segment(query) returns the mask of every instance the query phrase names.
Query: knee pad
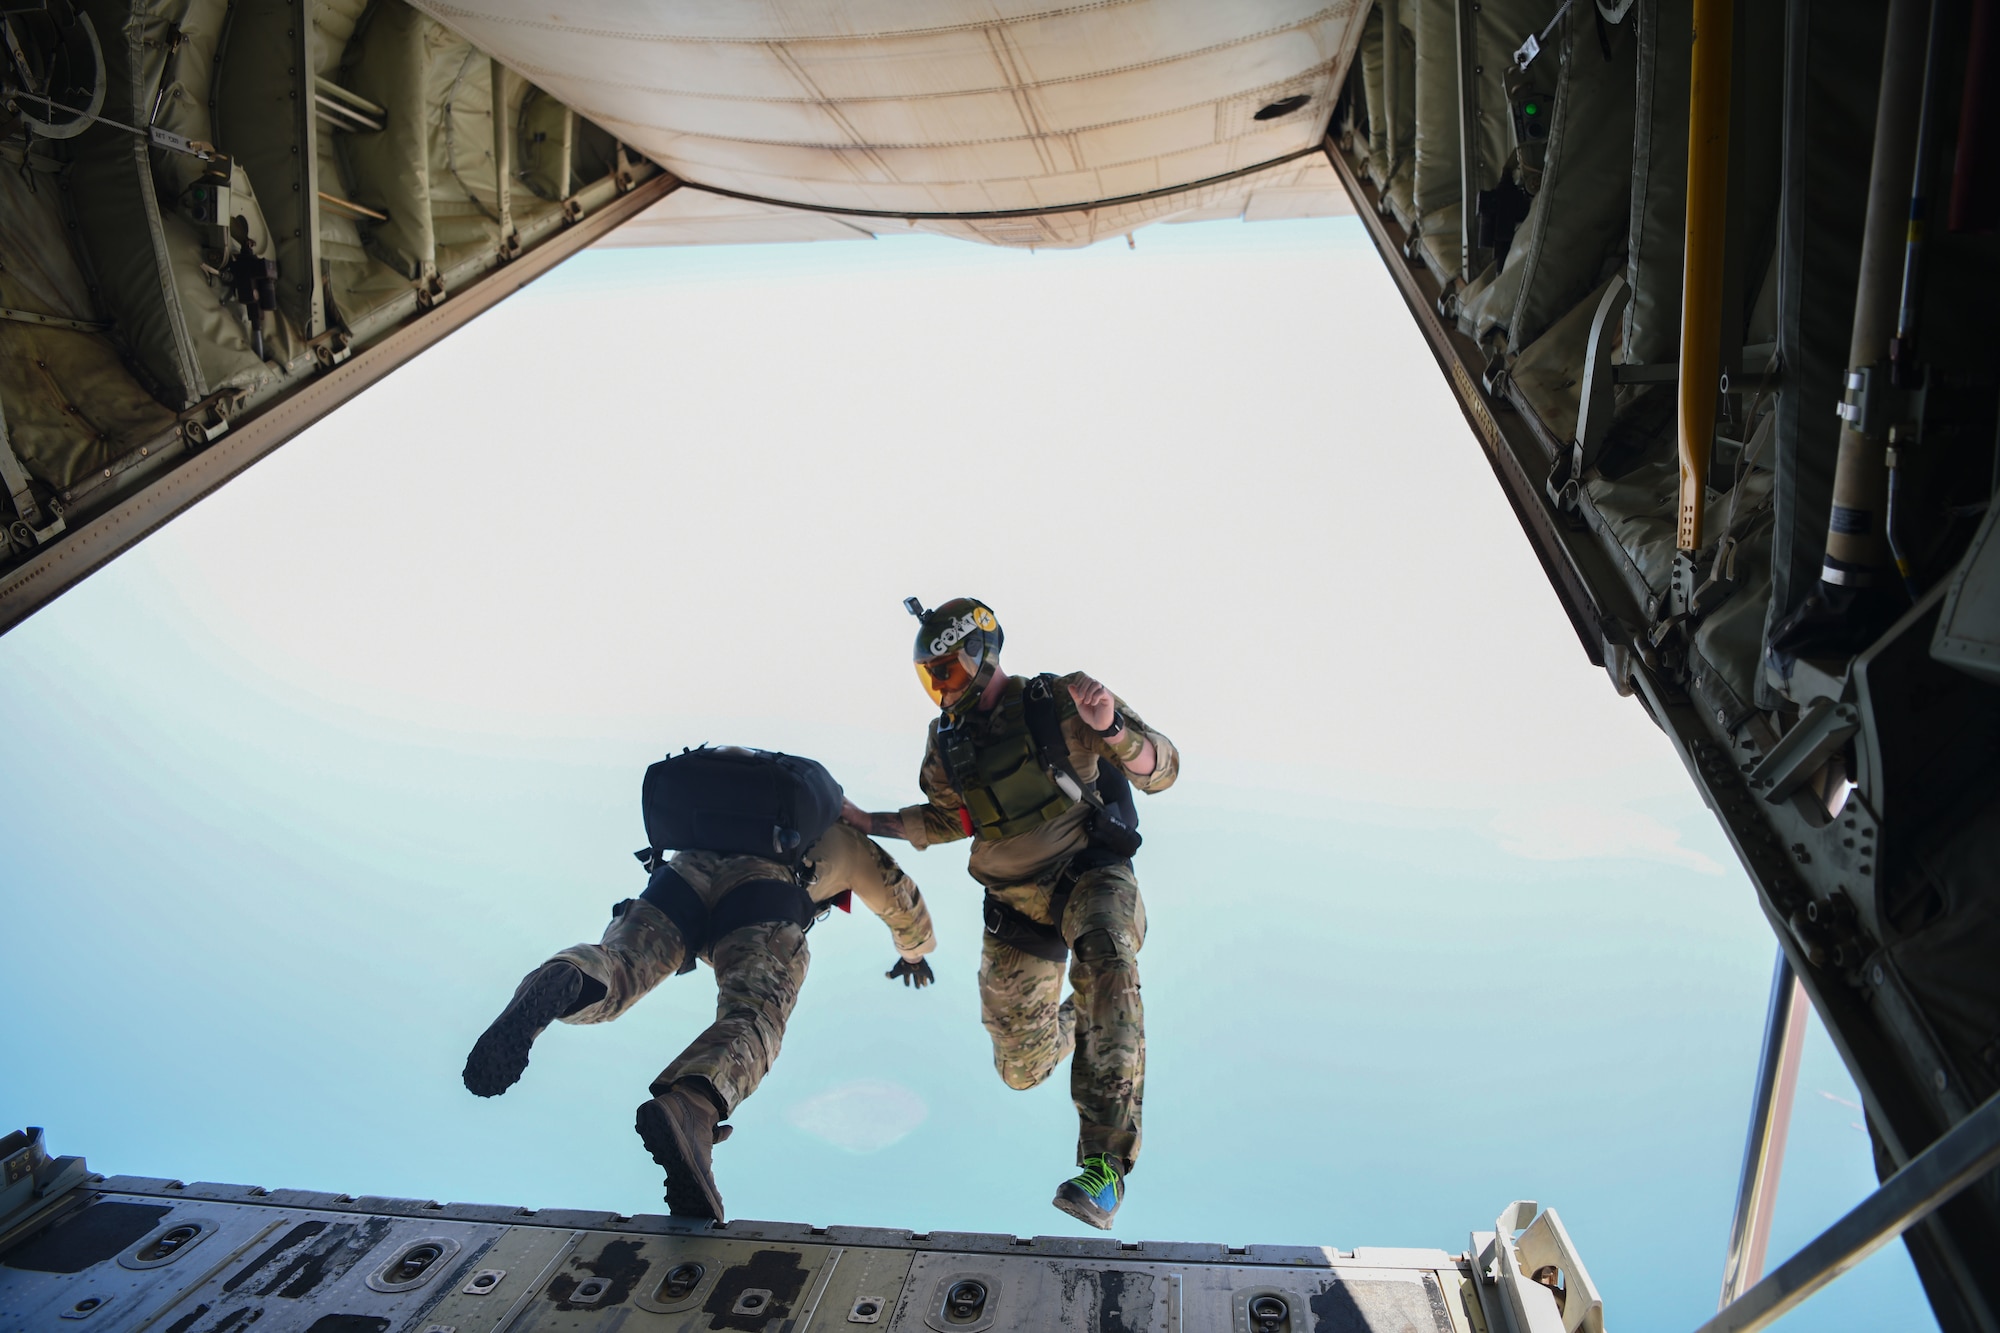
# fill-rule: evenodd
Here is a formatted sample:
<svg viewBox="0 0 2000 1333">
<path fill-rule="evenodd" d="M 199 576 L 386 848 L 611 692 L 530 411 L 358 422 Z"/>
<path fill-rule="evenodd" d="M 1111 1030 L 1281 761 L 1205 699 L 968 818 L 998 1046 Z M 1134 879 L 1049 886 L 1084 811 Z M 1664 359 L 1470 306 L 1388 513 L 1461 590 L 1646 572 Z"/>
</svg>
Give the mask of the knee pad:
<svg viewBox="0 0 2000 1333">
<path fill-rule="evenodd" d="M 1124 933 L 1102 928 L 1087 931 L 1077 937 L 1072 946 L 1072 950 L 1078 962 L 1094 969 L 1101 969 L 1114 966 L 1130 966 L 1136 962 L 1136 951 L 1131 940 Z"/>
<path fill-rule="evenodd" d="M 1002 1059 L 996 1059 L 996 1069 L 1003 1081 L 1010 1089 L 1024 1091 L 1033 1089 L 1046 1081 L 1051 1071 L 1047 1069 L 1034 1071 Z"/>
</svg>

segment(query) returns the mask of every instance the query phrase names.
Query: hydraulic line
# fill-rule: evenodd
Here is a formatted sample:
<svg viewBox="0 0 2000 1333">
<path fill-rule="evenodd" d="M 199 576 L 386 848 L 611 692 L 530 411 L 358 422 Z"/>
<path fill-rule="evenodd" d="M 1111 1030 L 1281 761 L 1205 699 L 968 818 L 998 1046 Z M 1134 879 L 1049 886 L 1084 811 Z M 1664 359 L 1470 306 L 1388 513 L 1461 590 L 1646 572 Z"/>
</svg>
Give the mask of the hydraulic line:
<svg viewBox="0 0 2000 1333">
<path fill-rule="evenodd" d="M 1677 548 L 1691 553 L 1702 548 L 1705 490 L 1719 391 L 1724 256 L 1726 240 L 1729 121 L 1734 12 L 1730 0 L 1695 0 L 1690 96 L 1687 206 L 1679 379 L 1679 484 Z"/>
<path fill-rule="evenodd" d="M 1930 6 L 1914 163 L 1909 198 L 1907 225 L 1896 332 L 1890 346 L 1891 381 L 1896 389 L 1918 388 L 1919 371 L 1914 358 L 1920 316 L 1924 257 L 1932 159 L 1935 154 L 1936 116 L 1936 87 L 1940 49 L 1945 30 L 1947 0 L 1930 0 Z"/>
<path fill-rule="evenodd" d="M 1888 474 L 1884 535 L 1908 600 L 1914 605 L 1920 598 L 1899 515 L 1899 502 L 1902 497 L 1904 466 L 1897 447 L 1893 446 L 1886 452 L 1885 460 Z"/>
<path fill-rule="evenodd" d="M 1929 14 L 1907 222 L 1896 332 L 1890 343 L 1889 362 L 1891 387 L 1904 391 L 1921 387 L 1924 373 L 1916 355 L 1922 300 L 1923 264 L 1926 243 L 1932 158 L 1935 153 L 1937 81 L 1940 52 L 1946 26 L 1948 0 L 1930 0 Z M 1919 599 L 1919 591 L 1904 529 L 1907 519 L 1904 507 L 1910 448 L 1920 441 L 1898 439 L 1893 426 L 1885 460 L 1888 473 L 1884 518 L 1884 537 L 1901 582 L 1912 604 Z"/>
<path fill-rule="evenodd" d="M 1914 178 L 1918 113 L 1922 95 L 1929 5 L 1923 0 L 1890 0 L 1848 366 L 1851 385 L 1859 371 L 1871 368 L 1883 379 L 1895 327 L 1902 277 L 1910 184 Z M 1844 418 L 1840 433 L 1822 578 L 1828 584 L 1859 587 L 1882 583 L 1891 560 L 1885 537 L 1887 497 L 1886 431 L 1864 436 L 1856 420 Z"/>
</svg>

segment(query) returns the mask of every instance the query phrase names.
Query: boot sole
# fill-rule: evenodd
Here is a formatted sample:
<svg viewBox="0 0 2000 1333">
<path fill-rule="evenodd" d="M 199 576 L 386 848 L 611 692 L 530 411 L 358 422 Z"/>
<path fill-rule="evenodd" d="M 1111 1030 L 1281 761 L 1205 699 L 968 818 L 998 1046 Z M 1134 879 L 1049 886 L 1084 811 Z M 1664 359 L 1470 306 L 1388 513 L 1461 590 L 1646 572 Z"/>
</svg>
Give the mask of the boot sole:
<svg viewBox="0 0 2000 1333">
<path fill-rule="evenodd" d="M 574 1003 L 583 989 L 584 975 L 574 966 L 546 969 L 513 1001 L 479 1038 L 468 1057 L 462 1077 L 467 1089 L 479 1097 L 496 1097 L 518 1082 L 529 1062 L 530 1050 L 536 1038 Z"/>
<path fill-rule="evenodd" d="M 1099 1230 L 1111 1230 L 1115 1217 L 1115 1212 L 1106 1212 L 1073 1187 L 1066 1183 L 1058 1189 L 1052 1203 L 1055 1208 Z"/>
<path fill-rule="evenodd" d="M 711 1176 L 698 1167 L 693 1151 L 672 1119 L 656 1101 L 649 1101 L 639 1106 L 635 1127 L 650 1155 L 665 1172 L 665 1198 L 672 1216 L 703 1218 L 719 1221 L 723 1218 L 721 1198 Z"/>
</svg>

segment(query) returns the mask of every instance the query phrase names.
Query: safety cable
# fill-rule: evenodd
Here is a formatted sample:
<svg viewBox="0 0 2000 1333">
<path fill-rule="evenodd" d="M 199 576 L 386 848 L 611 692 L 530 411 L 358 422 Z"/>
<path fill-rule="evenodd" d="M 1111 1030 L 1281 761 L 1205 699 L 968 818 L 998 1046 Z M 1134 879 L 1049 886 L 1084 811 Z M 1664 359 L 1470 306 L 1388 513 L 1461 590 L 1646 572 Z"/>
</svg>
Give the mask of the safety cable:
<svg viewBox="0 0 2000 1333">
<path fill-rule="evenodd" d="M 725 197 L 787 209 L 842 216 L 920 221 L 974 221 L 1037 217 L 1092 211 L 1168 197 L 1231 181 L 1327 151 L 1324 140 L 1307 147 L 1254 165 L 1184 184 L 1085 203 L 1015 209 L 956 212 L 938 212 L 862 209 L 778 199 L 682 179 L 682 187 Z"/>
<path fill-rule="evenodd" d="M 150 141 L 155 146 L 207 162 L 217 156 L 213 146 L 201 141 L 194 141 L 155 126 L 148 129 L 130 125 L 99 113 L 93 113 L 58 102 L 46 96 L 9 87 L 0 88 L 0 95 L 11 98 L 24 98 L 38 102 L 54 110 L 66 112 L 90 122 L 104 125 Z"/>
<path fill-rule="evenodd" d="M 1538 55 L 1557 25 L 1571 8 L 1573 0 L 1565 0 L 1539 35 L 1530 34 L 1514 54 L 1515 68 L 1524 72 Z"/>
</svg>

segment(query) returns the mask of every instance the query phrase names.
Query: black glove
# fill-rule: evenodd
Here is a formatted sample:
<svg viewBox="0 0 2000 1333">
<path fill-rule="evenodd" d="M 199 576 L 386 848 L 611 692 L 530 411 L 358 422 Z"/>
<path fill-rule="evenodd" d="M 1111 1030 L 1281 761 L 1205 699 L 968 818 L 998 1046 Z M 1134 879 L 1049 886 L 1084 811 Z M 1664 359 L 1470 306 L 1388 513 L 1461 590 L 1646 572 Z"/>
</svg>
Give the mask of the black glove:
<svg viewBox="0 0 2000 1333">
<path fill-rule="evenodd" d="M 921 959 L 913 963 L 907 960 L 899 959 L 895 966 L 884 975 L 891 980 L 901 978 L 906 986 L 922 988 L 933 983 L 935 978 L 927 959 Z"/>
</svg>

